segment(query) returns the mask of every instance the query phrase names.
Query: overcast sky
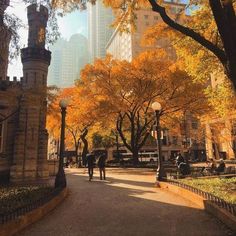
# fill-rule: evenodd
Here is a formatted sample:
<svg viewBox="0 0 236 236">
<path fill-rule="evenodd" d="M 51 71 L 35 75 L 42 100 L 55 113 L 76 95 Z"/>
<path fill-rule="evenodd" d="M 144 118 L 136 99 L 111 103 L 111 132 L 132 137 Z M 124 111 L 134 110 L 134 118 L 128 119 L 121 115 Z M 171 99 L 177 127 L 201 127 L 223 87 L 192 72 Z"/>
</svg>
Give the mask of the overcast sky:
<svg viewBox="0 0 236 236">
<path fill-rule="evenodd" d="M 66 39 L 69 39 L 73 34 L 80 33 L 87 37 L 87 15 L 86 11 L 80 12 L 82 11 L 76 11 L 74 12 L 69 14 L 62 18 L 60 16 L 58 19 L 59 30 L 61 34 L 61 38 L 62 37 Z M 16 15 L 24 22 L 26 26 L 27 26 L 27 12 L 26 8 L 27 6 L 20 1 L 22 0 L 12 0 L 11 2 L 11 6 L 8 7 L 7 11 Z M 12 77 L 12 76 L 16 76 L 18 77 L 22 76 L 22 66 L 20 61 L 20 57 L 18 59 L 13 61 L 9 64 L 8 71 L 8 75 Z M 28 31 L 27 27 L 26 28 L 20 30 L 21 43 L 21 47 L 27 46 L 27 41 Z"/>
</svg>

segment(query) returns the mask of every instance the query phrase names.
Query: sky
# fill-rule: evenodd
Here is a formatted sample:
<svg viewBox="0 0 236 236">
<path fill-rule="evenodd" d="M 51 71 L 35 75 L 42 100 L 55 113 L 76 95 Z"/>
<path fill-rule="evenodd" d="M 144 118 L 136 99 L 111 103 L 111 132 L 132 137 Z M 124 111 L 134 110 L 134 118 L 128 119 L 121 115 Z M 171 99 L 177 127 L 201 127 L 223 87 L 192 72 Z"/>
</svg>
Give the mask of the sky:
<svg viewBox="0 0 236 236">
<path fill-rule="evenodd" d="M 58 21 L 59 29 L 61 36 L 62 37 L 68 40 L 73 34 L 80 33 L 87 37 L 88 32 L 87 23 L 87 12 L 85 11 L 75 11 L 73 12 L 68 14 L 62 18 L 63 17 L 58 17 Z M 23 21 L 26 26 L 26 27 L 21 29 L 19 33 L 20 34 L 21 42 L 21 47 L 26 47 L 27 45 L 28 30 L 27 27 L 27 12 L 26 5 L 21 2 L 21 0 L 12 0 L 10 5 L 7 10 L 7 12 L 12 13 L 16 15 Z M 18 56 L 17 60 L 11 61 L 8 67 L 8 75 L 11 77 L 15 76 L 20 77 L 22 76 L 22 65 L 20 59 Z"/>
</svg>

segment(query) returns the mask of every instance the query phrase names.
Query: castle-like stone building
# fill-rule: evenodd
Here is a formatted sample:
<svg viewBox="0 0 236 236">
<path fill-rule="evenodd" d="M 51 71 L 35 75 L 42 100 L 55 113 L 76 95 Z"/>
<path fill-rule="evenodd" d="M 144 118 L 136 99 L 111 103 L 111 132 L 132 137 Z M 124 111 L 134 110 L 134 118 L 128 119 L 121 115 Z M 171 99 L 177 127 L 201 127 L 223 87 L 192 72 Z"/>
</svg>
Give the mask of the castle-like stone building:
<svg viewBox="0 0 236 236">
<path fill-rule="evenodd" d="M 51 52 L 45 49 L 45 39 L 48 16 L 48 9 L 43 6 L 38 6 L 32 3 L 27 9 L 29 29 L 28 38 L 28 47 L 21 49 L 21 58 L 23 66 L 23 76 L 19 81 L 14 77 L 12 82 L 5 74 L 6 70 L 2 69 L 0 76 L 0 179 L 8 179 L 12 182 L 39 182 L 47 179 L 49 175 L 47 163 L 47 154 L 48 134 L 46 128 L 47 94 L 47 78 L 48 68 L 51 58 Z M 5 10 L 7 6 L 7 1 L 5 1 L 6 5 L 3 9 Z"/>
</svg>

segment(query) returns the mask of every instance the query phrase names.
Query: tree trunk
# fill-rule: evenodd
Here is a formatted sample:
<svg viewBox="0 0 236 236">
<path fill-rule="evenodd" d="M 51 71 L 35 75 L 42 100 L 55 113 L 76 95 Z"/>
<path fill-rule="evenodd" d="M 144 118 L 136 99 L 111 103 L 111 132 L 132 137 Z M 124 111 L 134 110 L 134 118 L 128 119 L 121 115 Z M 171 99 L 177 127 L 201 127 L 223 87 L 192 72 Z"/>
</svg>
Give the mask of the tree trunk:
<svg viewBox="0 0 236 236">
<path fill-rule="evenodd" d="M 222 63 L 225 69 L 225 73 L 230 80 L 231 80 L 233 84 L 235 89 L 236 89 L 236 43 L 235 45 L 236 39 L 236 19 L 234 10 L 232 5 L 232 1 L 210 0 L 209 1 L 209 3 L 219 32 L 223 45 L 226 56 L 226 62 Z"/>
<path fill-rule="evenodd" d="M 78 151 L 80 147 L 80 142 L 78 139 L 76 152 L 77 156 L 76 154 L 76 159 L 78 164 L 78 168 L 79 166 L 81 169 L 82 165 L 82 161 L 81 157 L 78 153 Z"/>
<path fill-rule="evenodd" d="M 7 1 L 4 2 L 7 4 L 2 3 L 5 1 L 2 1 L 1 0 L 0 13 L 0 78 L 1 76 L 3 80 L 6 80 L 8 65 L 9 50 L 9 46 L 12 34 L 9 28 L 5 25 L 4 20 L 4 13 L 8 5 Z"/>
<path fill-rule="evenodd" d="M 75 146 L 76 158 L 76 165 L 78 165 L 79 159 L 78 155 L 78 151 L 79 145 L 77 145 Z M 81 167 L 81 163 L 79 163 L 79 167 Z"/>
<path fill-rule="evenodd" d="M 138 154 L 139 150 L 136 148 L 135 147 L 132 151 L 133 157 L 133 162 L 135 166 L 139 163 L 139 161 L 138 156 L 139 158 Z"/>
<path fill-rule="evenodd" d="M 135 123 L 135 118 L 134 114 L 130 114 L 129 118 L 130 128 L 131 128 L 130 135 L 130 144 L 128 144 L 123 131 L 123 122 L 125 115 L 122 115 L 120 114 L 117 120 L 117 130 L 119 134 L 124 145 L 132 152 L 133 156 L 133 161 L 134 165 L 137 165 L 139 161 L 138 156 L 139 151 L 144 144 L 145 146 L 145 143 L 149 135 L 150 135 L 148 131 L 147 130 L 148 126 L 152 120 L 149 122 L 144 121 L 145 125 L 144 124 L 141 130 L 140 126 L 141 128 L 141 120 L 138 116 L 138 118 Z M 136 115 L 140 116 L 137 114 L 136 114 Z"/>
<path fill-rule="evenodd" d="M 83 144 L 82 157 L 82 162 L 85 167 L 86 164 L 86 156 L 88 152 L 88 142 L 86 138 L 87 134 L 88 134 L 88 130 L 86 129 L 82 134 L 80 137 L 84 145 Z"/>
</svg>

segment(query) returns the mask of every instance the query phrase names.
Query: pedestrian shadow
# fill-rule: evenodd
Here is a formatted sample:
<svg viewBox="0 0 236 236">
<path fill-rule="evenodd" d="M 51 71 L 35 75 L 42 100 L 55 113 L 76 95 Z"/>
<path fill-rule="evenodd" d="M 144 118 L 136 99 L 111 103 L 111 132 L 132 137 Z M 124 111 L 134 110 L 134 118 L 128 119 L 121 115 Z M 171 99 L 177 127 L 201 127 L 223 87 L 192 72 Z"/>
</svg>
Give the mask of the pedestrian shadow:
<svg viewBox="0 0 236 236">
<path fill-rule="evenodd" d="M 108 176 L 107 181 L 100 181 L 98 177 L 96 177 L 90 182 L 88 181 L 86 176 L 77 176 L 70 176 L 74 180 L 79 177 L 83 182 L 87 183 L 86 186 L 81 187 L 81 191 L 85 190 L 88 199 L 88 193 L 91 206 L 95 208 L 94 214 L 105 211 L 106 218 L 109 218 L 109 224 L 113 225 L 113 229 L 112 234 L 105 232 L 102 234 L 93 234 L 95 235 L 131 235 L 137 235 L 147 236 L 151 235 L 170 236 L 223 236 L 234 235 L 228 228 L 215 218 L 209 215 L 203 210 L 193 205 L 190 201 L 184 200 L 180 197 L 174 194 L 155 188 L 153 183 L 120 179 Z M 132 228 L 133 234 L 122 234 L 122 227 Z M 128 226 L 124 219 L 129 219 L 129 223 L 131 222 L 136 226 Z M 154 199 L 163 194 L 163 198 Z M 103 220 L 104 214 L 101 214 L 101 223 Z M 95 217 L 94 219 L 90 221 L 96 221 Z M 115 211 L 115 217 L 113 215 Z"/>
<path fill-rule="evenodd" d="M 80 175 L 72 173 L 70 173 L 70 175 L 74 175 L 78 176 L 88 182 L 96 184 L 121 184 L 131 185 L 139 187 L 148 188 L 155 188 L 155 183 L 153 182 L 154 183 L 139 181 L 129 180 L 125 180 L 112 177 L 110 177 L 108 176 L 106 180 L 100 180 L 99 177 L 95 177 L 90 181 L 89 182 L 88 177 L 83 176 L 85 175 Z"/>
<path fill-rule="evenodd" d="M 108 177 L 108 181 L 101 181 L 96 177 L 90 183 L 87 176 L 74 173 L 67 173 L 67 184 L 71 194 L 55 210 L 38 222 L 31 226 L 18 236 L 77 236 L 156 236 L 224 236 L 233 235 L 228 229 L 214 218 L 205 213 L 205 211 L 197 208 L 178 197 L 170 194 L 166 191 L 158 191 L 150 189 L 150 183 L 119 179 Z"/>
<path fill-rule="evenodd" d="M 106 169 L 112 172 L 112 173 L 119 174 L 128 174 L 137 175 L 141 176 L 139 175 L 147 176 L 151 174 L 155 173 L 157 168 L 147 168 L 149 169 L 141 168 L 131 168 L 121 167 L 116 169 L 114 168 L 108 168 Z"/>
<path fill-rule="evenodd" d="M 155 185 L 154 180 L 153 183 L 140 181 L 129 180 L 119 179 L 112 177 L 108 177 L 107 179 L 113 183 L 122 183 L 130 185 L 133 185 L 141 187 L 147 187 L 149 188 L 153 187 L 154 189 Z"/>
</svg>

